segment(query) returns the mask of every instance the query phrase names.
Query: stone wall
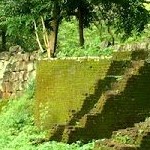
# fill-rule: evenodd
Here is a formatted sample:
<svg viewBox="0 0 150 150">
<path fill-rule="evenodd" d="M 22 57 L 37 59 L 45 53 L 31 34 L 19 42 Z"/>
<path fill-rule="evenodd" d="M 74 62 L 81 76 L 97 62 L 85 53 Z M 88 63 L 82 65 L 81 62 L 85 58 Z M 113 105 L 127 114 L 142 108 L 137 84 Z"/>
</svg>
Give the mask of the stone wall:
<svg viewBox="0 0 150 150">
<path fill-rule="evenodd" d="M 112 58 L 107 59 L 93 58 L 84 59 L 80 58 L 76 59 L 57 59 L 50 61 L 38 61 L 36 73 L 36 90 L 35 113 L 35 122 L 39 127 L 41 126 L 50 131 L 49 140 L 60 141 L 70 143 L 80 140 L 86 142 L 90 141 L 93 139 L 100 139 L 110 137 L 113 131 L 123 128 L 132 127 L 134 123 L 142 121 L 149 116 L 150 109 L 150 105 L 149 101 L 150 97 L 149 93 L 150 85 L 149 74 L 150 76 L 150 63 L 146 62 L 147 52 L 141 51 L 133 51 L 128 52 L 122 51 L 113 54 Z"/>
<path fill-rule="evenodd" d="M 26 87 L 28 82 L 35 76 L 35 72 L 36 60 L 39 59 L 38 54 L 37 52 L 28 53 L 23 51 L 20 46 L 14 46 L 10 48 L 8 52 L 1 52 L 0 55 L 0 98 L 8 98 L 11 96 L 15 96 L 22 93 L 22 92 L 25 88 Z M 126 53 L 126 50 L 131 53 L 132 50 L 148 50 L 149 52 L 150 48 L 149 39 L 146 40 L 141 43 L 137 43 L 125 45 L 118 45 L 113 48 L 114 49 L 115 49 L 118 51 L 122 51 L 121 58 L 118 54 L 115 56 L 117 60 L 122 60 L 125 58 L 129 60 L 131 56 L 132 58 L 137 56 L 134 56 L 128 55 L 128 53 Z M 150 57 L 148 57 L 148 62 L 150 62 Z M 105 57 L 101 56 L 102 59 L 105 59 Z M 42 60 L 45 55 L 43 56 L 42 54 Z M 125 56 L 122 57 L 122 54 L 123 55 Z"/>
<path fill-rule="evenodd" d="M 37 52 L 28 53 L 23 51 L 20 46 L 13 46 L 15 47 L 11 47 L 8 52 L 1 52 L 0 55 L 0 98 L 8 98 L 12 96 L 13 97 L 17 95 L 20 95 L 25 88 L 28 84 L 28 81 L 29 83 L 31 79 L 35 77 L 35 69 L 37 56 Z"/>
</svg>

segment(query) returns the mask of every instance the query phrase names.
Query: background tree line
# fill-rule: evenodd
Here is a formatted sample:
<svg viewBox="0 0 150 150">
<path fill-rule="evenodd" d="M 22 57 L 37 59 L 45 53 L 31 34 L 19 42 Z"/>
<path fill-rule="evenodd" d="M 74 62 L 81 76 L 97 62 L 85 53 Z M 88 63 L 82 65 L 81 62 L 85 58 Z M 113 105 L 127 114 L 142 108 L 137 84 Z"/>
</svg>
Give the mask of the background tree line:
<svg viewBox="0 0 150 150">
<path fill-rule="evenodd" d="M 49 57 L 54 57 L 56 53 L 56 49 L 59 47 L 58 40 L 58 34 L 61 29 L 60 25 L 64 22 L 71 22 L 72 18 L 76 19 L 78 26 L 79 47 L 83 48 L 85 44 L 85 40 L 84 29 L 93 26 L 95 26 L 99 32 L 99 36 L 102 37 L 105 30 L 109 36 L 109 45 L 113 45 L 115 42 L 117 36 L 120 35 L 120 39 L 124 40 L 130 37 L 133 33 L 138 35 L 140 33 L 144 30 L 149 21 L 149 10 L 145 9 L 143 0 L 6 0 L 0 0 L 0 24 L 1 46 L 1 50 L 6 50 L 10 45 L 17 44 L 30 51 L 38 49 L 39 46 L 41 46 L 41 51 L 48 50 Z M 68 29 L 64 30 L 67 34 Z M 38 46 L 36 45 L 38 41 Z"/>
</svg>

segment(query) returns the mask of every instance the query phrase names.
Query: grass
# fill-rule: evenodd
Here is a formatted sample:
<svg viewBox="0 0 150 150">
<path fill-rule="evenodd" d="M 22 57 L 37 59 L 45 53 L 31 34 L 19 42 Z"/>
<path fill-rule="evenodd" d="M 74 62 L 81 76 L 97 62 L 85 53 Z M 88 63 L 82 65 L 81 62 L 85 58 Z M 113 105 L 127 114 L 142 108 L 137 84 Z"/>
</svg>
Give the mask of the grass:
<svg viewBox="0 0 150 150">
<path fill-rule="evenodd" d="M 70 145 L 69 144 L 54 142 L 56 141 L 51 141 L 40 144 L 33 144 L 35 140 L 40 139 L 45 137 L 46 132 L 39 130 L 34 124 L 33 110 L 34 98 L 34 85 L 31 85 L 28 90 L 26 90 L 23 96 L 16 99 L 10 99 L 7 104 L 7 105 L 3 106 L 1 111 L 0 114 L 0 149 L 5 150 L 88 150 L 93 149 L 94 145 L 94 142 L 89 143 L 87 144 L 83 144 L 80 142 L 74 143 Z"/>
</svg>

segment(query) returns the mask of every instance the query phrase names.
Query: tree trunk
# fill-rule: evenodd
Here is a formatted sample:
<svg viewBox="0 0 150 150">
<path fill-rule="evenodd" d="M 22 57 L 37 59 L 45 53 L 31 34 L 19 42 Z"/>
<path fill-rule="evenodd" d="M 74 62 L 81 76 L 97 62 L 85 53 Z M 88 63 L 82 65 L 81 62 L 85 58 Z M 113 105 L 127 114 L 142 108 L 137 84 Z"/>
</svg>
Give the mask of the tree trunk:
<svg viewBox="0 0 150 150">
<path fill-rule="evenodd" d="M 6 30 L 4 29 L 3 28 L 1 33 L 2 39 L 2 50 L 5 51 L 6 49 Z"/>
<path fill-rule="evenodd" d="M 48 54 L 49 56 L 47 57 L 54 57 L 55 55 L 56 50 L 57 46 L 58 28 L 59 30 L 59 21 L 60 9 L 58 1 L 56 1 L 54 2 L 53 15 L 53 20 L 51 22 L 51 30 L 49 40 L 49 47 L 48 52 L 49 50 Z"/>
<path fill-rule="evenodd" d="M 78 13 L 79 25 L 79 36 L 80 46 L 83 47 L 84 45 L 84 33 L 83 29 L 84 31 L 83 20 L 82 9 L 79 5 L 78 9 Z"/>
<path fill-rule="evenodd" d="M 109 24 L 107 30 L 108 30 L 108 34 L 110 34 L 111 38 L 111 45 L 114 45 L 115 40 L 110 28 Z"/>
</svg>

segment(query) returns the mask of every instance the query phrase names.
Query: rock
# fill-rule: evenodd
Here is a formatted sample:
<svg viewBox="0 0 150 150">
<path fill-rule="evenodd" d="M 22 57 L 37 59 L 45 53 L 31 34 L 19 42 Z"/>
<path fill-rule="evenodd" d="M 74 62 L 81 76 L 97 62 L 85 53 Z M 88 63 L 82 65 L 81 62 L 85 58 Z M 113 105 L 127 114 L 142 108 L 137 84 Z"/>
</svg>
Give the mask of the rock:
<svg viewBox="0 0 150 150">
<path fill-rule="evenodd" d="M 35 70 L 31 70 L 33 71 L 29 72 L 29 76 L 31 80 L 35 78 L 36 74 L 36 71 Z"/>
<path fill-rule="evenodd" d="M 19 72 L 12 72 L 11 78 L 12 76 L 12 81 L 14 82 L 19 80 Z"/>
<path fill-rule="evenodd" d="M 11 73 L 12 72 L 8 71 L 4 73 L 3 80 L 4 82 L 8 82 L 10 78 L 11 74 Z"/>
<path fill-rule="evenodd" d="M 28 79 L 28 72 L 26 71 L 24 71 L 23 78 L 24 81 L 27 81 Z"/>
<path fill-rule="evenodd" d="M 20 71 L 19 74 L 19 78 L 18 79 L 19 81 L 23 81 L 23 79 L 24 71 Z"/>
<path fill-rule="evenodd" d="M 8 94 L 9 93 L 13 92 L 13 83 L 11 82 L 4 82 L 3 85 L 5 86 L 5 90 Z"/>
<path fill-rule="evenodd" d="M 0 70 L 2 70 L 4 66 L 4 62 L 0 62 Z"/>
<path fill-rule="evenodd" d="M 10 53 L 15 55 L 17 53 L 22 53 L 23 52 L 23 48 L 22 50 L 21 46 L 17 45 L 15 46 L 11 46 L 9 49 L 9 51 Z"/>
<path fill-rule="evenodd" d="M 16 81 L 13 85 L 13 93 L 14 93 L 19 90 L 19 86 L 20 82 L 18 81 Z"/>
<path fill-rule="evenodd" d="M 3 100 L 4 99 L 7 99 L 11 97 L 12 93 L 6 92 L 5 91 L 2 95 Z"/>
<path fill-rule="evenodd" d="M 35 50 L 31 55 L 30 53 L 30 61 L 33 61 L 37 59 L 38 54 Z"/>
<path fill-rule="evenodd" d="M 3 60 L 8 61 L 10 58 L 10 56 L 8 52 L 1 52 L 0 55 L 0 60 Z"/>
<path fill-rule="evenodd" d="M 26 53 L 22 54 L 22 60 L 26 62 L 28 62 L 30 58 L 30 54 L 29 53 Z"/>
<path fill-rule="evenodd" d="M 27 70 L 27 62 L 25 61 L 20 61 L 19 63 L 18 70 L 21 71 Z"/>
<path fill-rule="evenodd" d="M 27 67 L 27 72 L 30 72 L 34 70 L 34 68 L 33 61 L 29 61 L 31 62 L 28 62 Z"/>
</svg>

